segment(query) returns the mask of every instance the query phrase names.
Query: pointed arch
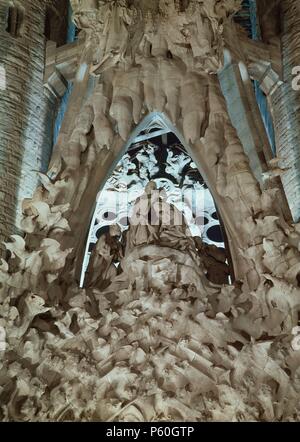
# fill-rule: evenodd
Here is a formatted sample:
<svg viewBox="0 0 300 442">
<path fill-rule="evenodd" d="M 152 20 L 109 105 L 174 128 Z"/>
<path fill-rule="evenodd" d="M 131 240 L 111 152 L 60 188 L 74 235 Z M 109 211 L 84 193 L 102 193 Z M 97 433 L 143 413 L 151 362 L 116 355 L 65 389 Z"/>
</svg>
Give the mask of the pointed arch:
<svg viewBox="0 0 300 442">
<path fill-rule="evenodd" d="M 118 164 L 130 148 L 130 147 L 139 143 L 171 133 L 174 134 L 184 148 L 188 155 L 197 166 L 198 171 L 204 179 L 205 182 L 214 201 L 215 199 L 209 184 L 205 178 L 203 169 L 201 171 L 201 165 L 195 156 L 192 148 L 186 143 L 185 139 L 165 114 L 158 112 L 153 112 L 149 114 L 135 127 L 127 141 L 120 150 L 118 154 L 108 169 L 105 177 L 99 184 L 99 194 L 103 190 L 106 183 Z M 85 236 L 85 244 L 80 257 L 80 286 L 83 286 L 85 272 L 88 264 L 90 248 L 91 243 L 95 242 L 95 233 L 94 228 L 98 214 L 98 198 L 91 214 L 91 221 Z M 220 223 L 220 227 L 224 241 L 225 247 L 228 253 L 230 262 L 230 252 L 226 235 L 226 232 L 217 207 L 215 203 L 213 203 L 214 209 L 217 219 Z M 234 279 L 234 274 L 231 270 L 231 279 Z M 231 262 L 230 263 L 229 263 L 232 270 Z"/>
</svg>

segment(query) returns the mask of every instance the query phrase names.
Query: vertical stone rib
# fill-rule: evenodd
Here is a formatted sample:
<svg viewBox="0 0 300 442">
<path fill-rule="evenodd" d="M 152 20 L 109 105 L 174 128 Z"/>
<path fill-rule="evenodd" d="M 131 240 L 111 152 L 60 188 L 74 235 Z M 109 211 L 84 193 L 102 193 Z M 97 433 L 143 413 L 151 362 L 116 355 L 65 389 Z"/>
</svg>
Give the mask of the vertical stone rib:
<svg viewBox="0 0 300 442">
<path fill-rule="evenodd" d="M 51 152 L 52 140 L 52 123 L 55 106 L 51 105 L 49 97 L 44 96 L 43 85 L 45 46 L 44 28 L 45 16 L 45 2 L 33 0 L 23 0 L 20 4 L 24 6 L 25 11 L 23 36 L 15 38 L 6 31 L 9 5 L 7 1 L 0 2 L 0 64 L 4 67 L 6 74 L 6 89 L 0 91 L 0 112 L 1 116 L 0 127 L 0 243 L 16 231 L 17 219 L 17 214 L 20 214 L 20 201 L 25 197 L 30 197 L 37 183 L 37 175 L 35 171 L 47 168 Z"/>
<path fill-rule="evenodd" d="M 277 147 L 278 156 L 285 158 L 284 165 L 290 169 L 283 175 L 282 180 L 294 220 L 299 222 L 300 216 L 300 110 L 300 91 L 293 91 L 292 84 L 293 76 L 292 71 L 294 66 L 300 65 L 299 53 L 300 49 L 300 0 L 282 0 L 282 7 L 283 28 L 282 39 L 283 67 L 284 84 L 277 88 L 272 97 L 272 105 L 274 112 Z"/>
</svg>

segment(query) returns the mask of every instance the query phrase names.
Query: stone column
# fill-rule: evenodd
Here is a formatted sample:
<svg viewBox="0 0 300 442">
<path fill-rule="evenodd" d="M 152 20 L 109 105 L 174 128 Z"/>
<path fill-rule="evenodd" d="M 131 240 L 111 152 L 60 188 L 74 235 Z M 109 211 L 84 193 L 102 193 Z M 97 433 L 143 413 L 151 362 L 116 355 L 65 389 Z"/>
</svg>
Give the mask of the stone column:
<svg viewBox="0 0 300 442">
<path fill-rule="evenodd" d="M 43 86 L 45 47 L 46 40 L 44 34 L 46 2 L 31 0 L 24 0 L 16 2 L 2 1 L 0 5 L 0 65 L 5 75 L 5 87 L 0 89 L 0 112 L 1 116 L 0 125 L 0 244 L 12 234 L 16 232 L 21 210 L 20 203 L 24 197 L 31 197 L 37 183 L 37 175 L 36 171 L 47 170 L 52 147 L 52 138 L 55 104 L 50 96 L 46 95 Z"/>
<path fill-rule="evenodd" d="M 283 83 L 276 89 L 272 95 L 272 108 L 273 112 L 278 156 L 284 158 L 282 166 L 290 169 L 281 177 L 293 217 L 294 221 L 299 221 L 300 217 L 300 91 L 295 91 L 292 86 L 293 76 L 293 67 L 300 65 L 299 51 L 300 49 L 300 0 L 282 0 L 281 4 L 282 12 L 282 40 L 283 72 Z"/>
<path fill-rule="evenodd" d="M 237 131 L 245 152 L 248 156 L 251 168 L 258 182 L 262 183 L 262 175 L 267 169 L 267 163 L 272 157 L 271 149 L 255 97 L 254 93 L 246 67 L 241 63 L 229 62 L 219 74 L 220 85 L 227 104 L 227 109 L 233 125 Z"/>
</svg>

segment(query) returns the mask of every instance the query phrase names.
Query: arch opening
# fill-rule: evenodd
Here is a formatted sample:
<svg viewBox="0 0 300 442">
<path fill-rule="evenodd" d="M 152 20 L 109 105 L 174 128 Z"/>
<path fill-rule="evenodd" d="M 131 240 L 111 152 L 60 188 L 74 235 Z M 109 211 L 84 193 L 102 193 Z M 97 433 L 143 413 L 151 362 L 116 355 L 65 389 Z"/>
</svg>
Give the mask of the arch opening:
<svg viewBox="0 0 300 442">
<path fill-rule="evenodd" d="M 51 41 L 56 43 L 58 48 L 66 43 L 68 35 L 68 31 L 69 9 L 69 2 L 66 0 L 61 0 L 55 5 L 49 4 L 46 8 L 45 22 L 44 27 L 44 34 L 47 41 Z"/>
<path fill-rule="evenodd" d="M 136 128 L 120 155 L 117 163 L 112 166 L 109 176 L 97 197 L 96 206 L 90 226 L 85 248 L 85 251 L 80 280 L 80 287 L 84 287 L 85 277 L 91 255 L 99 239 L 109 231 L 110 226 L 117 225 L 123 233 L 128 230 L 135 202 L 143 193 L 146 186 L 150 181 L 154 181 L 158 190 L 164 192 L 167 202 L 175 207 L 183 214 L 183 218 L 189 229 L 190 233 L 196 240 L 200 239 L 209 255 L 209 249 L 213 255 L 226 256 L 224 263 L 228 268 L 228 274 L 224 278 L 224 283 L 229 283 L 233 278 L 229 267 L 230 256 L 226 234 L 212 195 L 206 183 L 185 144 L 176 130 L 162 114 L 152 113 Z M 216 276 L 211 275 L 212 282 L 216 282 Z"/>
<path fill-rule="evenodd" d="M 24 31 L 25 9 L 22 5 L 17 2 L 11 2 L 8 9 L 7 18 L 7 23 L 6 32 L 8 32 L 13 38 L 17 38 L 22 37 Z"/>
</svg>

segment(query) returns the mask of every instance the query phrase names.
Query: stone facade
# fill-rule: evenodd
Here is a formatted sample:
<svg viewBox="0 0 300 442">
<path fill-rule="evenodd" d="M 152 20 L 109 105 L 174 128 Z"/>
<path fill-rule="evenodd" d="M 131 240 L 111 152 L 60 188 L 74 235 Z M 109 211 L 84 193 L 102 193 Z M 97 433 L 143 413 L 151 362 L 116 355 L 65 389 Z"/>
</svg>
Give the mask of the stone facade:
<svg viewBox="0 0 300 442">
<path fill-rule="evenodd" d="M 281 177 L 294 220 L 299 222 L 300 218 L 300 113 L 300 91 L 296 91 L 292 89 L 293 75 L 293 68 L 300 65 L 300 2 L 295 0 L 285 0 L 281 2 L 282 6 L 283 25 L 282 42 L 283 70 L 284 85 L 277 91 L 275 100 L 277 104 L 276 108 L 278 113 L 278 117 L 276 123 L 278 151 L 278 155 L 284 158 L 284 166 L 290 169 Z"/>
<path fill-rule="evenodd" d="M 12 36 L 7 30 L 9 18 L 9 5 L 14 2 L 5 1 L 0 3 L 0 65 L 4 67 L 6 74 L 6 89 L 0 91 L 0 111 L 1 115 L 0 124 L 0 233 L 1 243 L 16 231 L 21 210 L 21 201 L 26 197 L 30 197 L 36 187 L 38 180 L 36 171 L 46 171 L 51 153 L 52 145 L 52 126 L 55 113 L 55 103 L 50 95 L 43 88 L 45 45 L 46 41 L 44 35 L 46 2 L 27 0 L 15 3 L 16 7 L 24 6 L 25 13 L 23 19 L 22 32 L 19 37 Z"/>
<path fill-rule="evenodd" d="M 9 255 L 0 262 L 0 420 L 9 421 L 300 421 L 300 223 L 294 225 L 283 202 L 283 189 L 276 183 L 285 171 L 279 167 L 280 158 L 271 158 L 271 151 L 259 120 L 250 79 L 260 72 L 261 66 L 276 70 L 276 46 L 252 41 L 234 25 L 233 17 L 242 4 L 239 0 L 183 1 L 173 0 L 72 0 L 75 21 L 83 36 L 80 55 L 71 58 L 77 69 L 69 105 L 47 173 L 39 173 L 40 183 L 32 197 L 24 200 L 21 224 L 24 236 L 14 235 L 6 245 Z M 213 247 L 208 248 L 199 237 L 192 237 L 185 222 L 177 223 L 180 211 L 166 201 L 164 192 L 158 195 L 155 181 L 148 182 L 142 195 L 135 200 L 133 214 L 144 214 L 145 223 L 132 216 L 125 234 L 114 224 L 99 239 L 91 256 L 84 288 L 78 286 L 87 229 L 97 195 L 126 149 L 126 144 L 139 125 L 149 126 L 154 117 L 162 119 L 187 150 L 213 195 L 227 234 L 236 281 L 230 284 L 212 276 L 227 275 L 226 254 Z M 218 78 L 227 52 L 235 70 L 231 87 L 239 87 L 239 96 L 235 93 L 227 103 Z M 244 131 L 237 119 L 239 106 L 249 118 Z M 266 90 L 270 79 L 263 69 L 263 78 L 255 78 Z M 251 133 L 253 146 L 246 145 L 247 133 Z M 149 221 L 153 211 L 156 222 Z"/>
<path fill-rule="evenodd" d="M 259 9 L 264 41 L 269 44 L 281 47 L 282 69 L 280 76 L 281 81 L 274 85 L 270 91 L 269 102 L 272 110 L 276 142 L 277 156 L 282 159 L 280 165 L 287 169 L 281 177 L 282 182 L 292 215 L 295 222 L 299 221 L 300 217 L 300 114 L 300 91 L 293 90 L 293 68 L 300 65 L 300 58 L 299 56 L 300 44 L 299 34 L 300 30 L 300 3 L 296 0 L 284 0 L 273 5 L 268 2 L 259 2 Z"/>
</svg>

